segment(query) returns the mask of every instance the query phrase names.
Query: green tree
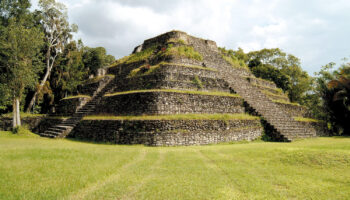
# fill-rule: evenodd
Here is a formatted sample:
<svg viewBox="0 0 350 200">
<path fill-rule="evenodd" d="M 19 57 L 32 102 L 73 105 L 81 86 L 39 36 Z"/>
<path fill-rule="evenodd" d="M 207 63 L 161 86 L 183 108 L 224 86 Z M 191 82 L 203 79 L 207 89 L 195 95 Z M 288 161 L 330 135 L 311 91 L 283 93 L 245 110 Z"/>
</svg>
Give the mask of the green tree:
<svg viewBox="0 0 350 200">
<path fill-rule="evenodd" d="M 85 47 L 84 49 L 83 60 L 85 67 L 89 70 L 89 74 L 97 74 L 97 70 L 101 68 L 105 67 L 109 65 L 115 61 L 115 59 L 113 56 L 109 55 L 106 54 L 106 49 L 103 47 L 89 48 L 91 47 Z"/>
<path fill-rule="evenodd" d="M 43 27 L 45 33 L 45 37 L 46 51 L 45 55 L 46 71 L 41 81 L 39 86 L 35 92 L 26 110 L 27 112 L 30 111 L 35 101 L 37 96 L 41 91 L 50 75 L 54 66 L 57 57 L 59 53 L 63 51 L 64 47 L 69 41 L 72 37 L 72 32 L 77 32 L 77 25 L 69 25 L 67 11 L 65 5 L 54 0 L 39 0 L 39 6 L 41 9 L 41 23 Z"/>
<path fill-rule="evenodd" d="M 19 126 L 21 125 L 20 114 L 20 102 L 25 88 L 34 87 L 37 80 L 37 75 L 40 70 L 40 66 L 35 61 L 40 52 L 40 49 L 43 43 L 43 35 L 39 28 L 33 27 L 29 27 L 23 20 L 14 18 L 8 18 L 8 24 L 4 30 L 3 28 L 3 34 L 0 40 L 0 48 L 1 56 L 0 60 L 2 73 L 0 78 L 1 88 L 6 95 L 5 96 L 11 99 L 13 110 L 13 127 Z"/>
<path fill-rule="evenodd" d="M 24 20 L 30 20 L 30 18 L 28 18 L 29 10 L 31 6 L 30 1 L 28 0 L 1 0 L 0 3 L 0 23 L 4 26 L 8 26 L 9 22 L 9 19 L 16 19 L 17 21 L 21 20 L 23 24 Z"/>
<path fill-rule="evenodd" d="M 331 125 L 332 132 L 339 134 L 350 134 L 350 123 L 349 125 L 350 117 L 350 63 L 343 64 L 338 70 L 331 71 L 335 63 L 331 63 L 328 65 L 324 66 L 318 74 L 317 81 L 317 87 L 315 87 L 315 92 L 320 98 L 321 106 L 319 110 L 320 116 Z"/>
<path fill-rule="evenodd" d="M 297 102 L 301 104 L 305 104 L 305 99 L 308 99 L 307 94 L 312 88 L 312 79 L 306 72 L 302 70 L 300 60 L 296 57 L 290 54 L 287 54 L 281 50 L 277 48 L 273 49 L 263 49 L 259 51 L 254 51 L 247 54 L 249 58 L 248 61 L 248 66 L 251 70 L 255 76 L 273 81 L 277 86 L 281 88 L 288 93 L 289 99 L 293 102 Z"/>
</svg>

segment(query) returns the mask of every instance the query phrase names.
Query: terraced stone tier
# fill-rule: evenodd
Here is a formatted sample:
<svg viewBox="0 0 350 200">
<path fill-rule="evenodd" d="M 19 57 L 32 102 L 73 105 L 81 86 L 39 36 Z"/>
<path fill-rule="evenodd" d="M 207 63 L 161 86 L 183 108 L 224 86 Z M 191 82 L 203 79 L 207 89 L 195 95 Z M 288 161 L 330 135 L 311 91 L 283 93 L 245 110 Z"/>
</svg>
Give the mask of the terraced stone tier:
<svg viewBox="0 0 350 200">
<path fill-rule="evenodd" d="M 133 90 L 154 89 L 167 89 L 188 90 L 215 91 L 230 92 L 228 85 L 225 80 L 198 76 L 194 75 L 187 75 L 176 73 L 157 73 L 149 75 L 127 78 L 116 81 L 115 86 L 109 93 L 117 92 Z"/>
<path fill-rule="evenodd" d="M 228 93 L 206 93 L 198 94 L 198 91 L 188 91 L 189 93 L 184 93 L 187 91 L 166 90 L 148 90 L 144 91 L 137 91 L 126 93 L 118 93 L 117 95 L 109 96 L 105 96 L 97 107 L 95 112 L 98 114 L 127 115 L 142 115 L 149 114 L 153 115 L 164 114 L 202 113 L 243 113 L 244 111 L 243 102 L 241 98 L 236 95 Z"/>
<path fill-rule="evenodd" d="M 259 120 L 230 120 L 226 121 L 220 120 L 157 120 L 135 121 L 111 120 L 83 120 L 72 132 L 70 137 L 85 139 L 101 142 L 109 142 L 119 144 L 144 144 L 154 146 L 196 145 L 198 145 L 245 140 L 253 140 L 261 136 L 263 130 Z"/>
</svg>

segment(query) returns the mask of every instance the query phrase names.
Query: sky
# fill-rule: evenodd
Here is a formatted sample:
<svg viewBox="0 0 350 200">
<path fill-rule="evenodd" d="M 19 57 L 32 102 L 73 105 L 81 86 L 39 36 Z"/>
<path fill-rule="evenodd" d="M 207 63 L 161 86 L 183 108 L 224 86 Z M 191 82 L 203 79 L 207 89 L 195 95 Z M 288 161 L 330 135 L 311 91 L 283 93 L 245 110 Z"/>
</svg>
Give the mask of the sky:
<svg viewBox="0 0 350 200">
<path fill-rule="evenodd" d="M 172 30 L 180 30 L 194 36 L 216 41 L 217 45 L 229 49 L 236 49 L 240 47 L 246 52 L 258 50 L 265 48 L 280 48 L 285 52 L 296 56 L 301 59 L 302 66 L 311 76 L 315 72 L 319 71 L 322 66 L 330 62 L 341 64 L 343 58 L 350 57 L 350 0 L 345 0 L 58 0 L 67 6 L 70 23 L 78 24 L 79 30 L 74 38 L 81 38 L 85 45 L 93 47 L 101 46 L 106 48 L 108 53 L 118 58 L 129 55 L 136 46 L 142 44 L 144 40 Z M 39 0 L 31 0 L 34 8 Z"/>
</svg>

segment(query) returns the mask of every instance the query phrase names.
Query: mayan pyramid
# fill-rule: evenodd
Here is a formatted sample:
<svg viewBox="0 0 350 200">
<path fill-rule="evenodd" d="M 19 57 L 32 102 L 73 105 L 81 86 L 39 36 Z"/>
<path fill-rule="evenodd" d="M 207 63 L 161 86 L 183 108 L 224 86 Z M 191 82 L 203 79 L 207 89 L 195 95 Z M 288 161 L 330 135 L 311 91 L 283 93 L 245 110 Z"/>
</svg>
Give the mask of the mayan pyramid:
<svg viewBox="0 0 350 200">
<path fill-rule="evenodd" d="M 322 134 L 322 128 L 318 122 L 306 122 L 299 118 L 308 117 L 308 111 L 304 107 L 289 102 L 288 97 L 272 82 L 257 78 L 245 67 L 227 57 L 217 46 L 215 42 L 194 37 L 179 31 L 172 31 L 144 41 L 142 45 L 136 47 L 131 55 L 118 60 L 101 75 L 90 80 L 80 87 L 80 95 L 63 99 L 57 109 L 55 116 L 63 117 L 47 121 L 45 130 L 40 135 L 48 137 L 69 137 L 122 144 L 142 144 L 160 146 L 205 144 L 246 140 L 252 140 L 261 137 L 265 126 L 270 129 L 276 139 L 284 141 L 291 141 L 297 138 L 313 137 Z"/>
</svg>

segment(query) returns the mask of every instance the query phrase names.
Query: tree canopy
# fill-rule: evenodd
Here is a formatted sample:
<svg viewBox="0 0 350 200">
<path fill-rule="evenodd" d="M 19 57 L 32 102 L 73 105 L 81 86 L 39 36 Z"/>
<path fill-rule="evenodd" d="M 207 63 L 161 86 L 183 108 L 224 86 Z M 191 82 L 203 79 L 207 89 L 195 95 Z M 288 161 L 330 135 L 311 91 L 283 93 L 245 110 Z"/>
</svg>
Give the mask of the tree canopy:
<svg viewBox="0 0 350 200">
<path fill-rule="evenodd" d="M 15 125 L 20 125 L 19 111 L 24 109 L 25 104 L 29 108 L 35 105 L 32 111 L 36 112 L 47 113 L 50 108 L 62 98 L 67 95 L 75 93 L 78 85 L 88 78 L 90 73 L 94 73 L 101 67 L 107 66 L 114 61 L 114 57 L 107 54 L 105 48 L 101 47 L 92 48 L 83 45 L 81 41 L 73 41 L 72 34 L 77 30 L 77 26 L 69 24 L 66 9 L 64 5 L 53 0 L 39 0 L 39 10 L 32 11 L 29 9 L 31 5 L 29 0 L 4 0 L 0 2 L 0 109 L 0 113 L 12 111 L 18 114 L 15 121 L 19 121 Z"/>
</svg>

